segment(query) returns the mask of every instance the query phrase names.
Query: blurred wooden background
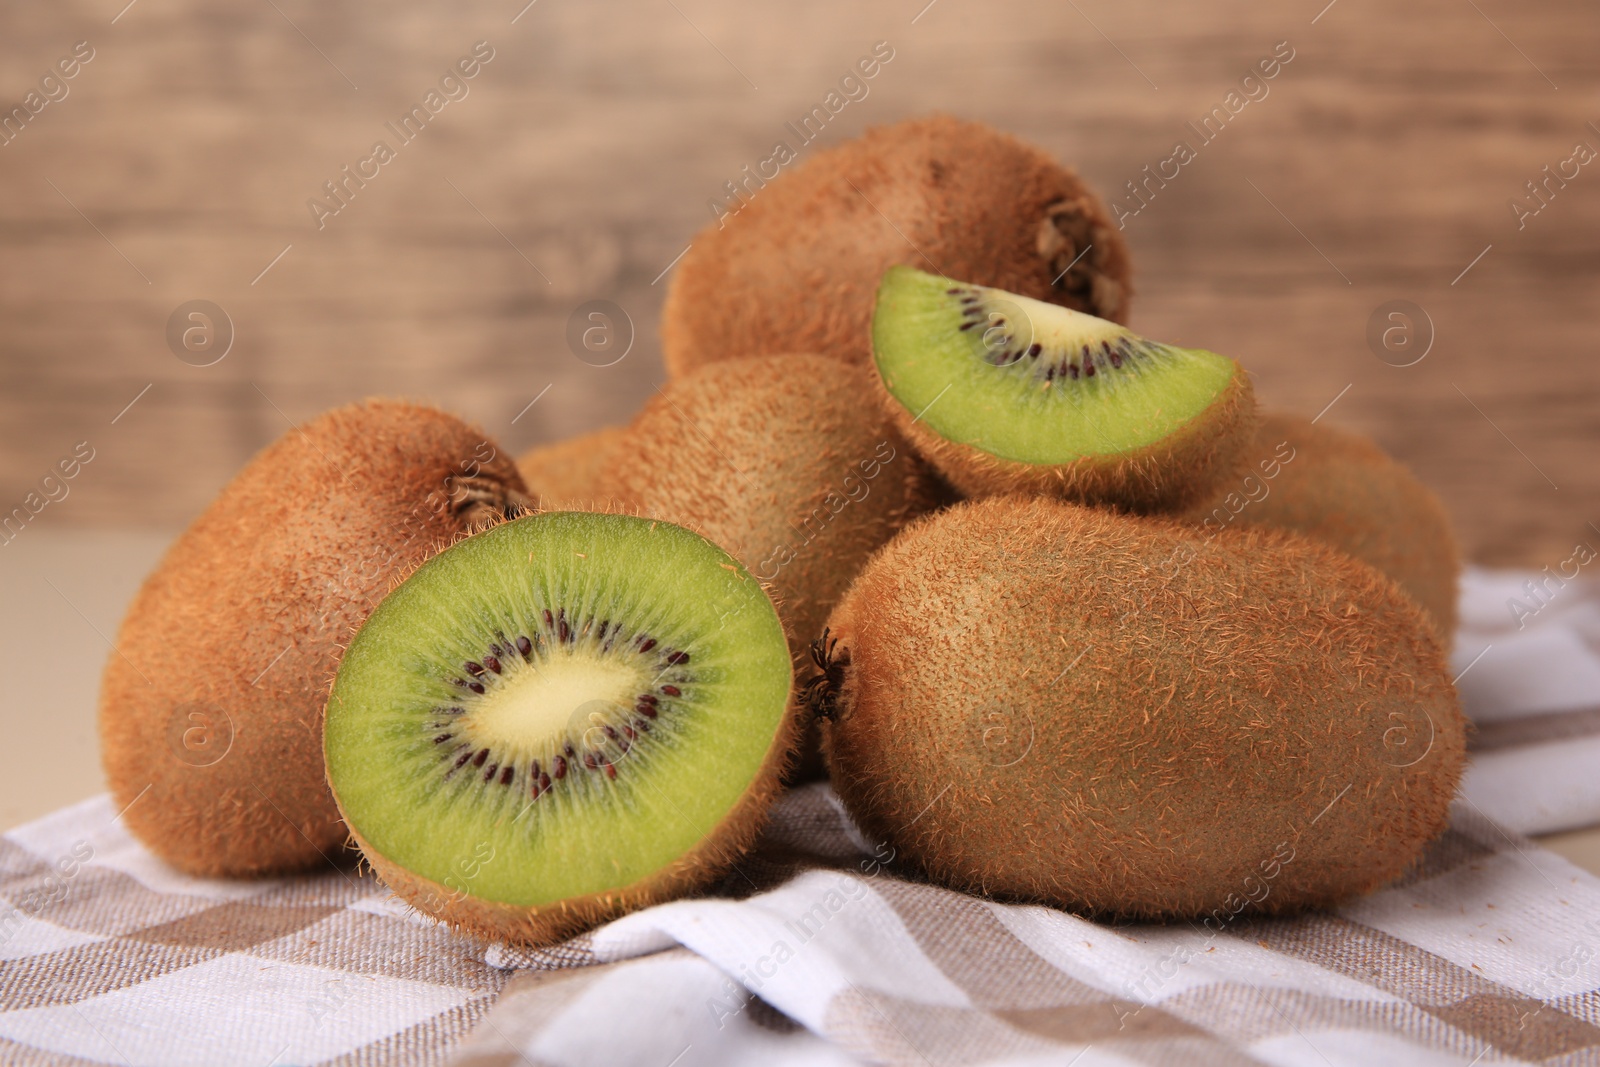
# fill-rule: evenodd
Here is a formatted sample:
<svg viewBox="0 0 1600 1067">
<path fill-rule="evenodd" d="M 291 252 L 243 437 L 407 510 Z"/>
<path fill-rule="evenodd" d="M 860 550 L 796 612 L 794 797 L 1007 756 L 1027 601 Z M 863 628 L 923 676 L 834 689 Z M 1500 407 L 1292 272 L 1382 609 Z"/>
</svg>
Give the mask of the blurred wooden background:
<svg viewBox="0 0 1600 1067">
<path fill-rule="evenodd" d="M 301 0 L 68 0 L 0 8 L 0 100 L 8 112 L 83 39 L 95 54 L 0 152 L 0 513 L 12 509 L 82 440 L 96 457 L 21 536 L 92 523 L 175 529 L 195 514 L 248 456 L 295 421 L 361 395 L 398 393 L 431 399 L 477 421 L 513 450 L 627 417 L 662 377 L 655 334 L 667 267 L 712 216 L 706 204 L 881 39 L 895 57 L 825 130 L 829 144 L 871 125 L 937 109 L 988 121 L 1045 145 L 1111 197 L 1170 151 L 1281 40 L 1294 60 L 1126 226 L 1139 277 L 1132 323 L 1145 334 L 1233 353 L 1252 368 L 1266 403 L 1326 416 L 1374 435 L 1446 498 L 1471 556 L 1486 563 L 1557 564 L 1581 537 L 1600 547 L 1600 375 L 1594 338 L 1600 274 L 1600 161 L 1582 167 L 1520 231 L 1508 201 L 1583 143 L 1600 150 L 1600 20 L 1585 0 L 1471 0 L 1140 3 L 942 0 L 734 4 L 712 0 L 525 0 L 319 4 Z M 320 231 L 305 202 L 370 151 L 478 40 L 495 50 L 484 69 Z M 571 310 L 588 299 L 611 299 L 630 314 L 637 338 L 626 359 L 602 369 L 575 357 L 564 339 Z M 1422 306 L 1437 333 L 1425 360 L 1406 368 L 1380 361 L 1365 339 L 1373 310 L 1400 298 Z M 168 315 L 197 298 L 225 308 L 236 338 L 220 363 L 191 367 L 168 350 Z"/>
</svg>

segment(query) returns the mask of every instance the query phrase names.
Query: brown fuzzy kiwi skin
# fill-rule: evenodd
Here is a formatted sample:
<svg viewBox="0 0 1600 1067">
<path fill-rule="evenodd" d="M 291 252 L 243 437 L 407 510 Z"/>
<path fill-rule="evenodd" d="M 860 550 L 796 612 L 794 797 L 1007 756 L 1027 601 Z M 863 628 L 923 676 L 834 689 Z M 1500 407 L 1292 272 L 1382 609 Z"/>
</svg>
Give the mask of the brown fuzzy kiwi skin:
<svg viewBox="0 0 1600 1067">
<path fill-rule="evenodd" d="M 140 589 L 123 622 L 102 682 L 99 721 L 104 769 L 127 827 L 162 859 L 191 875 L 242 877 L 305 871 L 334 859 L 347 834 L 324 778 L 321 730 L 323 708 L 345 641 L 398 578 L 462 531 L 526 505 L 523 484 L 509 456 L 500 454 L 481 432 L 434 408 L 393 400 L 371 400 L 330 411 L 290 431 L 251 460 L 173 544 Z"/>
<path fill-rule="evenodd" d="M 730 552 L 759 580 L 770 585 L 797 665 L 807 661 L 811 642 L 867 557 L 912 519 L 937 505 L 946 493 L 873 399 L 873 372 L 814 354 L 716 362 L 668 383 L 638 414 L 599 480 L 638 514 L 687 525 Z M 803 758 L 798 777 L 814 777 L 821 769 L 819 757 Z M 814 727 L 800 748 L 815 754 Z"/>
<path fill-rule="evenodd" d="M 1136 451 L 1113 456 L 1086 457 L 1068 464 L 1029 464 L 1002 458 L 973 447 L 944 438 L 890 393 L 880 377 L 876 380 L 881 404 L 916 450 L 963 496 L 970 499 L 1012 494 L 1050 497 L 1084 504 L 1113 506 L 1137 513 L 1176 511 L 1194 505 L 1245 474 L 1258 415 L 1250 378 L 1235 361 L 1236 372 L 1229 384 L 1200 415 L 1169 436 Z"/>
<path fill-rule="evenodd" d="M 545 510 L 609 500 L 610 494 L 598 477 L 625 436 L 624 426 L 610 426 L 530 449 L 516 459 L 517 468 L 529 490 Z"/>
<path fill-rule="evenodd" d="M 564 900 L 542 907 L 525 907 L 472 897 L 417 875 L 387 859 L 352 830 L 350 838 L 382 881 L 404 902 L 456 930 L 491 940 L 527 947 L 550 946 L 622 915 L 704 890 L 731 871 L 753 845 L 777 796 L 795 748 L 800 716 L 792 711 L 784 717 L 765 761 L 739 803 L 692 850 L 650 878 L 608 892 Z"/>
<path fill-rule="evenodd" d="M 1438 637 L 1418 607 L 1378 571 L 1306 538 L 1277 531 L 1243 531 L 1205 541 L 1177 522 L 1075 507 L 1040 498 L 990 498 L 923 519 L 872 559 L 833 616 L 832 720 L 823 731 L 835 789 L 862 828 L 941 884 L 1002 899 L 1040 902 L 1087 914 L 1143 920 L 1283 913 L 1332 904 L 1393 880 L 1445 826 L 1465 757 L 1465 727 Z"/>
<path fill-rule="evenodd" d="M 1447 646 L 1456 628 L 1461 553 L 1441 500 L 1404 467 L 1365 436 L 1293 415 L 1263 412 L 1250 454 L 1250 484 L 1229 484 L 1188 515 L 1208 533 L 1228 527 L 1293 530 L 1338 549 L 1390 576 L 1430 614 Z M 1286 444 L 1289 458 L 1278 454 Z"/>
<path fill-rule="evenodd" d="M 862 365 L 870 360 L 869 326 L 878 283 L 890 265 L 905 264 L 1062 305 L 1124 323 L 1132 290 L 1129 251 L 1101 201 L 1078 177 L 1039 149 L 979 123 L 937 114 L 868 130 L 863 136 L 817 154 L 758 189 L 738 213 L 702 229 L 676 268 L 663 310 L 662 341 L 668 373 L 675 377 L 710 362 L 800 351 L 818 352 Z"/>
</svg>

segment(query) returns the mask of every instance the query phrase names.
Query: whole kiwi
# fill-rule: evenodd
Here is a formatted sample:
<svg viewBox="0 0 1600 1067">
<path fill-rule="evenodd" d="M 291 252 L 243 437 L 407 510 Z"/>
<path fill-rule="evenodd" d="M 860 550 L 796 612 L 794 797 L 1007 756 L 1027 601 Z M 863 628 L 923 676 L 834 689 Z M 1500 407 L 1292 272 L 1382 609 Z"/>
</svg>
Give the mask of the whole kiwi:
<svg viewBox="0 0 1600 1067">
<path fill-rule="evenodd" d="M 739 558 L 757 580 L 769 584 L 797 662 L 803 661 L 837 601 L 867 558 L 912 519 L 940 503 L 947 491 L 913 453 L 876 399 L 871 370 L 816 355 L 792 355 L 713 363 L 670 382 L 637 414 L 598 479 L 638 514 L 688 525 Z M 802 778 L 821 768 L 814 759 L 799 769 Z M 800 745 L 802 754 L 815 751 L 814 735 Z"/>
<path fill-rule="evenodd" d="M 992 498 L 957 506 L 908 528 L 867 565 L 833 615 L 827 670 L 811 687 L 811 705 L 828 716 L 823 738 L 835 787 L 862 829 L 943 885 L 1009 899 L 1038 901 L 1091 914 L 1142 919 L 1214 917 L 1224 922 L 1243 911 L 1274 913 L 1333 903 L 1391 880 L 1442 830 L 1463 765 L 1465 726 L 1437 636 L 1423 613 L 1393 582 L 1368 566 L 1298 535 L 1255 530 L 1204 540 L 1177 522 L 1086 509 L 1042 499 Z"/>
<path fill-rule="evenodd" d="M 373 400 L 333 410 L 291 430 L 255 457 L 170 547 L 127 611 L 103 679 L 100 710 L 102 757 L 112 791 L 129 829 L 162 858 L 186 872 L 207 877 L 260 875 L 308 869 L 332 859 L 347 837 L 324 777 L 321 713 L 345 642 L 394 583 L 437 549 L 485 520 L 521 510 L 525 487 L 512 462 L 480 432 L 440 410 L 399 401 Z"/>
<path fill-rule="evenodd" d="M 770 583 L 794 648 L 806 650 L 863 562 L 910 520 L 933 506 L 942 490 L 876 402 L 871 371 L 816 355 L 789 355 L 712 364 L 664 386 L 628 427 L 598 478 L 642 515 L 684 523 L 739 557 L 758 580 Z"/>
<path fill-rule="evenodd" d="M 936 114 L 879 128 L 801 162 L 795 169 L 743 192 L 736 215 L 724 215 L 699 233 L 676 268 L 663 311 L 662 338 L 665 361 L 672 376 L 721 360 L 810 350 L 864 365 L 870 360 L 869 325 L 878 284 L 888 266 L 902 264 L 1060 304 L 1121 323 L 1127 318 L 1132 273 L 1126 246 L 1102 203 L 1075 173 L 1039 149 L 983 124 Z"/>
<path fill-rule="evenodd" d="M 525 484 L 543 509 L 599 503 L 610 499 L 611 493 L 599 480 L 599 475 L 625 433 L 622 426 L 608 426 L 573 437 L 532 448 L 517 457 L 516 464 Z"/>
<path fill-rule="evenodd" d="M 1296 531 L 1347 553 L 1390 576 L 1429 613 L 1447 644 L 1455 631 L 1461 556 L 1444 507 L 1438 497 L 1373 441 L 1357 433 L 1289 414 L 1262 414 L 1249 455 L 1252 465 L 1247 476 L 1216 491 L 1188 516 L 1208 533 L 1228 528 L 1274 528 Z"/>
</svg>

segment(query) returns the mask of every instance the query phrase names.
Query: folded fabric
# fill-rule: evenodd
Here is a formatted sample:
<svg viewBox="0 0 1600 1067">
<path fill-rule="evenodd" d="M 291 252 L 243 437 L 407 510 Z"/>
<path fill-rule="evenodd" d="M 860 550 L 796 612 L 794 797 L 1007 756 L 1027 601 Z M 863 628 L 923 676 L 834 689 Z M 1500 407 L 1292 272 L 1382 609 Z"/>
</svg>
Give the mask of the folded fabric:
<svg viewBox="0 0 1600 1067">
<path fill-rule="evenodd" d="M 1447 833 L 1403 882 L 1328 914 L 1194 926 L 1107 926 L 1042 907 L 997 904 L 903 879 L 883 865 L 888 853 L 859 839 L 827 786 L 799 789 L 780 804 L 761 846 L 725 883 L 722 894 L 642 911 L 549 951 L 516 951 L 453 934 L 405 911 L 373 879 L 343 871 L 247 884 L 188 879 L 163 866 L 124 834 L 106 798 L 91 800 L 15 831 L 0 846 L 0 1059 L 10 1064 L 437 1064 L 454 1050 L 456 1065 L 601 1063 L 677 1067 L 706 1063 L 1086 1064 L 1164 1061 L 1317 1064 L 1536 1062 L 1600 1055 L 1600 881 L 1490 823 L 1464 801 Z"/>
</svg>

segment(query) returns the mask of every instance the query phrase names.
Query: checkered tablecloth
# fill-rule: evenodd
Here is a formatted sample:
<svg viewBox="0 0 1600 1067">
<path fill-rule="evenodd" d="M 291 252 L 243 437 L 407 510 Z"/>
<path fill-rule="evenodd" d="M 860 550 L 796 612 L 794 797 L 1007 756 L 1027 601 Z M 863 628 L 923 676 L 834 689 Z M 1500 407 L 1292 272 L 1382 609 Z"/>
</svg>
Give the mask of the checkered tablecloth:
<svg viewBox="0 0 1600 1067">
<path fill-rule="evenodd" d="M 1330 913 L 1200 927 L 1097 924 L 1047 908 L 996 904 L 909 880 L 879 863 L 880 850 L 857 834 L 825 785 L 803 788 L 781 801 L 759 848 L 713 894 L 640 912 L 546 952 L 515 951 L 447 932 L 396 903 L 377 882 L 350 869 L 248 884 L 188 879 L 155 860 L 126 834 L 104 796 L 5 834 L 0 849 L 0 1062 L 26 1064 L 455 1064 L 486 1065 L 905 1064 L 1455 1064 L 1600 1062 L 1600 882 L 1489 818 L 1600 822 L 1600 775 L 1562 772 L 1558 757 L 1600 735 L 1590 677 L 1600 678 L 1600 597 L 1574 584 L 1533 619 L 1491 612 L 1512 577 L 1479 572 L 1468 577 L 1466 627 L 1457 657 L 1464 697 L 1482 721 L 1477 762 L 1448 832 L 1402 882 Z"/>
<path fill-rule="evenodd" d="M 1470 570 L 1465 577 L 1461 598 L 1462 618 L 1454 658 L 1464 708 L 1476 725 L 1472 763 L 1464 784 L 1467 795 L 1499 821 L 1527 833 L 1542 833 L 1600 824 L 1600 583 L 1562 580 L 1558 567 L 1555 574 Z"/>
</svg>

